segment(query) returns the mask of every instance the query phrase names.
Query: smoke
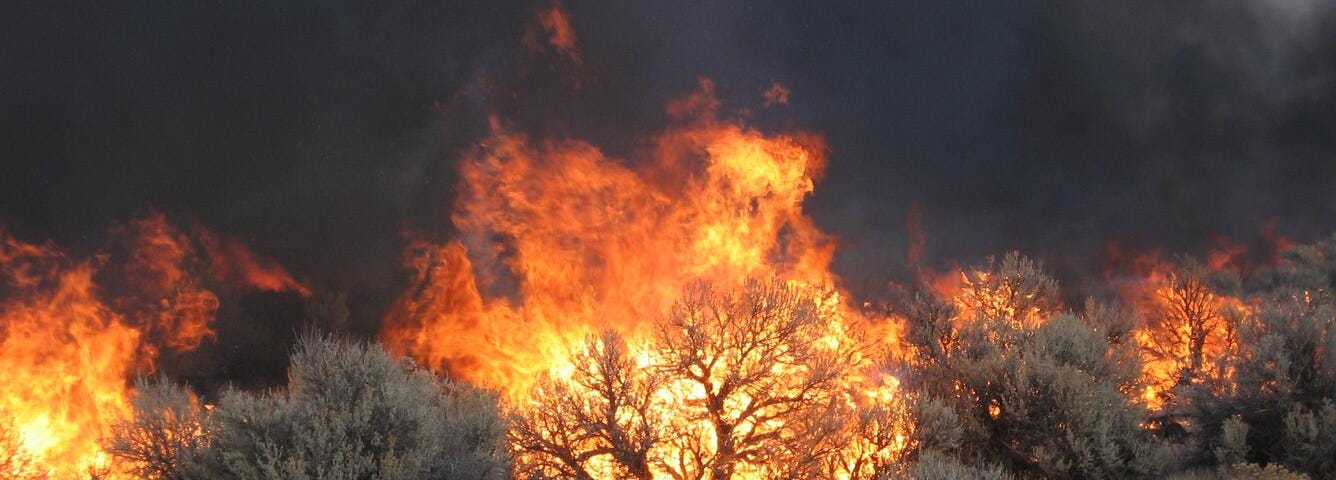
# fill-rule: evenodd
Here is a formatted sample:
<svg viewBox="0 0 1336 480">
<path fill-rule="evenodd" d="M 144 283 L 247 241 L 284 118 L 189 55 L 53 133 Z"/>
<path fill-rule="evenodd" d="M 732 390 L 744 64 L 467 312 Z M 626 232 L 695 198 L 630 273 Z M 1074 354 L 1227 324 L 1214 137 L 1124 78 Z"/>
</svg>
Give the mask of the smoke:
<svg viewBox="0 0 1336 480">
<path fill-rule="evenodd" d="M 912 277 L 917 263 L 969 262 L 1013 248 L 1042 259 L 1076 289 L 1097 271 L 1107 244 L 1201 254 L 1221 235 L 1260 251 L 1268 221 L 1280 235 L 1306 240 L 1329 233 L 1336 210 L 1336 142 L 1336 32 L 1332 5 L 1321 1 L 1056 2 L 957 2 L 788 3 L 650 2 L 631 4 L 524 2 L 145 2 L 77 8 L 46 2 L 0 11 L 0 60 L 13 73 L 0 78 L 0 144 L 7 148 L 0 188 L 0 222 L 22 239 L 47 239 L 85 254 L 99 248 L 106 228 L 148 208 L 191 217 L 273 259 L 316 291 L 347 291 L 354 331 L 370 334 L 410 276 L 399 267 L 408 231 L 442 240 L 456 233 L 448 220 L 458 181 L 455 161 L 486 133 L 489 114 L 539 140 L 582 139 L 614 157 L 629 158 L 667 121 L 661 106 L 710 77 L 727 112 L 767 131 L 822 131 L 830 146 L 830 166 L 805 209 L 841 242 L 834 269 L 854 285 Z M 246 316 L 302 315 L 292 302 L 256 301 Z M 761 95 L 771 85 L 784 85 L 787 104 Z"/>
<path fill-rule="evenodd" d="M 1266 247 L 1264 229 L 1270 223 L 1286 234 L 1312 239 L 1330 232 L 1335 197 L 1328 191 L 1336 172 L 1329 160 L 1332 96 L 1332 7 L 1327 3 L 1298 1 L 1240 2 L 1110 3 L 1098 2 L 1060 3 L 1041 13 L 1025 36 L 1030 76 L 1020 84 L 1012 119 L 1019 127 L 1021 149 L 1036 190 L 1061 192 L 1032 209 L 1027 228 L 1041 244 L 1025 246 L 1042 255 L 1089 259 L 1102 241 L 1118 241 L 1143 249 L 1158 248 L 1201 255 L 1220 235 L 1243 242 L 1255 251 Z"/>
</svg>

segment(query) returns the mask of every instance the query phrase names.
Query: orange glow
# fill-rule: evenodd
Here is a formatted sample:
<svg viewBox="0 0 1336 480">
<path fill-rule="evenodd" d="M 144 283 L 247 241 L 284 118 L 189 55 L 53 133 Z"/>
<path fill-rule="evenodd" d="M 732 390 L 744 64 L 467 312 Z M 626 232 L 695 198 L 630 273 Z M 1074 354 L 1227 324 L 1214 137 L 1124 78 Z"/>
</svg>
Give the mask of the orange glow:
<svg viewBox="0 0 1336 480">
<path fill-rule="evenodd" d="M 1207 255 L 1206 264 L 1209 269 L 1213 271 L 1217 271 L 1227 269 L 1242 269 L 1246 251 L 1245 247 L 1226 238 L 1222 237 L 1215 238 L 1216 248 L 1212 249 Z"/>
<path fill-rule="evenodd" d="M 835 245 L 801 210 L 801 202 L 815 187 L 811 176 L 824 165 L 823 146 L 814 135 L 769 137 L 741 125 L 714 119 L 712 85 L 703 81 L 703 91 L 669 108 L 695 117 L 657 137 L 647 162 L 633 164 L 604 156 L 595 146 L 574 140 L 536 143 L 493 122 L 493 132 L 461 165 L 463 180 L 453 221 L 464 232 L 463 241 L 434 246 L 416 241 L 406 261 L 417 274 L 416 283 L 389 314 L 382 334 L 388 346 L 488 386 L 524 392 L 535 373 L 545 372 L 584 337 L 611 327 L 634 338 L 646 321 L 661 316 L 690 282 L 703 279 L 721 285 L 738 285 L 746 279 L 772 276 L 812 284 L 833 284 L 835 279 L 827 269 Z"/>
<path fill-rule="evenodd" d="M 1142 326 L 1133 333 L 1142 353 L 1144 391 L 1141 397 L 1152 410 L 1162 409 L 1176 386 L 1201 382 L 1208 378 L 1228 377 L 1231 373 L 1219 370 L 1218 363 L 1233 348 L 1235 317 L 1250 312 L 1250 307 L 1241 299 L 1214 291 L 1199 275 L 1242 266 L 1242 249 L 1231 243 L 1222 241 L 1219 248 L 1207 256 L 1208 262 L 1199 272 L 1183 271 L 1172 262 L 1163 260 L 1158 254 L 1137 255 L 1131 264 L 1134 268 L 1131 278 L 1117 282 L 1122 297 L 1142 319 Z"/>
<path fill-rule="evenodd" d="M 925 268 L 920 275 L 922 283 L 927 286 L 931 292 L 940 298 L 954 300 L 961 296 L 966 286 L 966 276 L 963 269 L 955 268 L 942 272 L 936 272 Z M 959 302 L 956 302 L 959 308 Z"/>
<path fill-rule="evenodd" d="M 128 412 L 126 378 L 142 364 L 136 352 L 142 334 L 98 298 L 98 290 L 91 280 L 97 268 L 92 262 L 71 262 L 51 246 L 34 246 L 6 236 L 0 238 L 4 273 L 11 284 L 21 289 L 20 296 L 0 303 L 0 371 L 5 372 L 4 392 L 0 396 L 0 412 L 12 416 L 21 446 L 35 458 L 39 469 L 71 479 L 91 468 L 106 468 L 110 462 L 97 443 L 107 432 L 112 421 Z"/>
<path fill-rule="evenodd" d="M 56 479 L 83 478 L 91 471 L 107 474 L 111 478 L 129 478 L 100 447 L 112 424 L 129 413 L 130 384 L 136 375 L 149 373 L 162 350 L 191 351 L 212 333 L 209 326 L 220 304 L 217 296 L 195 274 L 203 262 L 189 236 L 168 223 L 163 214 L 149 213 L 111 231 L 119 249 L 84 260 L 72 259 L 53 245 L 23 243 L 0 230 L 0 370 L 5 374 L 0 390 L 0 419 L 11 420 L 21 449 L 34 459 L 36 471 Z M 105 274 L 114 278 L 115 294 L 94 281 Z"/>
<path fill-rule="evenodd" d="M 646 342 L 651 321 L 664 315 L 689 283 L 703 280 L 725 290 L 757 278 L 777 278 L 792 285 L 839 285 L 828 269 L 836 245 L 801 209 L 825 165 L 825 144 L 819 136 L 803 133 L 769 135 L 715 115 L 718 105 L 711 82 L 702 79 L 701 90 L 667 106 L 673 125 L 650 142 L 640 158 L 630 161 L 608 157 L 595 146 L 577 140 L 537 141 L 512 131 L 493 118 L 492 131 L 461 163 L 462 182 L 452 218 L 461 238 L 441 245 L 414 239 L 404 261 L 415 274 L 410 287 L 384 319 L 381 339 L 393 350 L 477 384 L 502 390 L 511 407 L 519 409 L 543 373 L 569 377 L 571 352 L 578 351 L 586 338 L 608 329 L 619 332 L 633 348 Z M 838 292 L 822 302 L 833 312 L 827 343 L 849 342 L 873 322 L 844 303 Z M 666 403 L 658 412 L 674 412 L 672 405 L 696 400 L 686 386 L 667 386 L 657 396 Z M 886 395 L 894 387 L 877 378 L 847 380 L 872 395 Z M 642 362 L 655 362 L 643 350 L 637 353 Z"/>
<path fill-rule="evenodd" d="M 789 98 L 791 91 L 787 86 L 776 81 L 772 81 L 771 86 L 763 92 L 764 105 L 768 107 L 777 105 L 782 106 L 789 106 Z"/>
<path fill-rule="evenodd" d="M 987 406 L 987 410 L 989 418 L 996 420 L 1000 418 L 1002 414 L 1002 409 L 1000 404 L 994 398 Z"/>
<path fill-rule="evenodd" d="M 235 239 L 222 238 L 205 230 L 198 230 L 197 237 L 211 260 L 212 274 L 218 279 L 239 286 L 252 288 L 257 290 L 273 292 L 292 291 L 308 297 L 311 291 L 307 286 L 293 278 L 281 265 L 256 257 L 246 245 Z"/>
<path fill-rule="evenodd" d="M 186 270 L 194 252 L 189 237 L 168 223 L 166 217 L 158 212 L 131 221 L 113 232 L 129 253 L 130 257 L 124 269 L 127 280 L 137 288 L 141 300 L 134 310 L 122 313 L 138 317 L 153 317 L 155 321 L 139 321 L 139 328 L 154 340 L 153 344 L 165 345 L 177 351 L 194 350 L 204 338 L 213 334 L 208 325 L 219 307 L 218 296 L 200 286 L 200 281 Z"/>
<path fill-rule="evenodd" d="M 548 36 L 548 43 L 563 57 L 575 65 L 580 65 L 582 61 L 581 53 L 576 45 L 576 33 L 570 22 L 568 13 L 559 3 L 555 3 L 549 8 L 541 10 L 538 15 L 538 22 L 542 29 Z"/>
<path fill-rule="evenodd" d="M 1285 251 L 1296 245 L 1294 241 L 1276 231 L 1276 222 L 1273 220 L 1264 223 L 1260 233 L 1263 240 L 1268 246 L 1270 250 L 1270 256 L 1268 260 L 1270 264 L 1274 265 L 1279 263 L 1282 255 Z"/>
</svg>

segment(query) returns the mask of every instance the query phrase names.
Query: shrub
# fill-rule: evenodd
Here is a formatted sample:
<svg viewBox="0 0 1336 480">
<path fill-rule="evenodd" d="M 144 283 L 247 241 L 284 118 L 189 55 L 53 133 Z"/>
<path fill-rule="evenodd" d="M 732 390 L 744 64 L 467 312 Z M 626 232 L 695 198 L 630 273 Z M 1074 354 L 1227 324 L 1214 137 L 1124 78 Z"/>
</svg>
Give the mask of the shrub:
<svg viewBox="0 0 1336 480">
<path fill-rule="evenodd" d="M 1320 478 L 1336 478 L 1336 405 L 1327 400 L 1320 409 L 1312 410 L 1297 406 L 1286 415 L 1284 422 L 1285 435 L 1282 444 L 1282 460 L 1286 466 L 1294 470 L 1312 473 Z"/>
<path fill-rule="evenodd" d="M 107 446 L 108 453 L 120 459 L 130 473 L 147 480 L 174 480 L 198 477 L 203 474 L 199 463 L 202 454 L 215 433 L 207 411 L 202 408 L 197 397 L 186 388 L 160 377 L 154 380 L 140 379 L 136 382 L 136 395 L 132 400 L 132 417 L 114 424 L 112 428 L 112 439 Z"/>
<path fill-rule="evenodd" d="M 1015 477 L 999 465 L 987 465 L 980 467 L 967 466 L 949 457 L 932 450 L 925 450 L 919 456 L 908 476 L 915 480 L 1010 480 Z"/>
<path fill-rule="evenodd" d="M 1087 322 L 1068 314 L 1056 314 L 1055 285 L 1035 263 L 1011 253 L 1001 263 L 990 262 L 975 269 L 955 301 L 962 306 L 958 313 L 944 306 L 947 302 L 922 297 L 906 307 L 907 341 L 914 356 L 910 358 L 906 385 L 954 410 L 962 431 L 956 456 L 967 463 L 998 462 L 1016 471 L 1052 478 L 1118 478 L 1153 475 L 1162 472 L 1164 459 L 1140 424 L 1146 414 L 1135 393 L 1141 368 L 1127 333 L 1127 320 L 1113 318 L 1119 311 L 1091 306 L 1092 317 Z M 939 412 L 927 417 L 942 418 Z"/>
<path fill-rule="evenodd" d="M 214 409 L 205 413 L 186 389 L 161 382 L 144 384 L 135 403 L 135 418 L 116 427 L 110 453 L 136 467 L 145 478 L 190 479 L 292 480 L 334 478 L 359 479 L 498 479 L 510 477 L 504 441 L 505 426 L 493 395 L 440 379 L 405 360 L 397 360 L 378 346 L 307 335 L 300 342 L 291 360 L 287 389 L 262 393 L 228 391 Z"/>
</svg>

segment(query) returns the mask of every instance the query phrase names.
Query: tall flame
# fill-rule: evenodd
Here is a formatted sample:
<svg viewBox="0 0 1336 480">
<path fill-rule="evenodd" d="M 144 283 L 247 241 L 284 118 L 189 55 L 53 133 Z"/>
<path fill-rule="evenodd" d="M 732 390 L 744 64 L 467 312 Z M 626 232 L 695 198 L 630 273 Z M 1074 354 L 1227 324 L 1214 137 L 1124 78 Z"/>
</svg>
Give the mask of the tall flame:
<svg viewBox="0 0 1336 480">
<path fill-rule="evenodd" d="M 1227 240 L 1217 240 L 1218 248 L 1208 254 L 1204 265 L 1180 265 L 1164 259 L 1156 252 L 1133 256 L 1122 268 L 1130 270 L 1114 281 L 1120 295 L 1140 317 L 1141 325 L 1133 334 L 1142 353 L 1144 391 L 1141 398 L 1153 410 L 1162 410 L 1173 396 L 1175 388 L 1182 385 L 1197 384 L 1210 377 L 1228 377 L 1231 373 L 1220 368 L 1219 362 L 1233 347 L 1237 318 L 1250 312 L 1250 305 L 1241 298 L 1216 291 L 1203 276 L 1216 272 L 1236 270 L 1245 261 L 1243 248 Z M 1110 245 L 1112 257 L 1122 256 L 1116 245 Z"/>
<path fill-rule="evenodd" d="M 394 307 L 384 322 L 383 338 L 390 347 L 478 383 L 519 394 L 527 390 L 536 374 L 555 366 L 585 337 L 610 327 L 634 338 L 648 321 L 663 314 L 690 281 L 707 280 L 723 285 L 739 285 L 744 279 L 771 276 L 806 283 L 834 283 L 828 268 L 835 244 L 800 209 L 825 164 L 823 139 L 812 134 L 767 135 L 736 122 L 717 119 L 712 83 L 702 79 L 700 91 L 668 105 L 676 125 L 654 139 L 646 158 L 635 163 L 608 157 L 592 144 L 574 140 L 535 142 L 492 121 L 492 132 L 461 163 L 463 181 L 452 221 L 463 231 L 463 240 L 437 245 L 415 241 L 406 261 L 417 274 L 413 287 Z"/>
<path fill-rule="evenodd" d="M 689 285 L 702 280 L 728 290 L 756 278 L 773 278 L 790 285 L 835 286 L 838 279 L 829 271 L 835 244 L 801 209 L 826 164 L 824 139 L 808 133 L 768 134 L 716 115 L 719 104 L 710 81 L 702 79 L 699 91 L 667 105 L 672 126 L 651 141 L 643 159 L 628 161 L 608 157 L 596 147 L 578 140 L 535 141 L 491 119 L 491 134 L 461 161 L 462 182 L 452 220 L 462 233 L 459 240 L 438 244 L 415 239 L 404 258 L 415 275 L 412 285 L 385 317 L 381 338 L 393 350 L 483 386 L 502 390 L 509 406 L 523 410 L 543 374 L 564 378 L 574 369 L 571 357 L 587 339 L 611 329 L 625 338 L 640 363 L 657 361 L 643 346 L 650 340 L 650 324 L 663 316 Z M 832 311 L 823 342 L 832 349 L 857 342 L 869 326 L 892 332 L 841 302 L 842 294 L 812 299 Z M 658 422 L 690 422 L 681 414 L 702 400 L 689 385 L 667 386 L 656 393 Z M 897 380 L 879 374 L 841 380 L 854 402 L 891 395 Z M 849 455 L 886 457 L 885 446 L 848 446 Z M 858 357 L 859 367 L 871 366 L 870 357 Z M 799 371 L 774 371 L 774 375 L 800 375 Z M 707 425 L 681 425 L 711 431 Z"/>
<path fill-rule="evenodd" d="M 24 244 L 6 235 L 0 239 L 0 263 L 10 284 L 21 291 L 20 297 L 0 304 L 0 369 L 6 377 L 0 401 L 0 413 L 11 416 L 22 448 L 37 461 L 38 468 L 71 476 L 109 464 L 97 441 L 107 433 L 112 421 L 127 412 L 125 380 L 140 362 L 136 352 L 142 334 L 100 300 L 92 279 L 97 268 L 93 261 L 70 262 L 52 246 Z"/>
</svg>

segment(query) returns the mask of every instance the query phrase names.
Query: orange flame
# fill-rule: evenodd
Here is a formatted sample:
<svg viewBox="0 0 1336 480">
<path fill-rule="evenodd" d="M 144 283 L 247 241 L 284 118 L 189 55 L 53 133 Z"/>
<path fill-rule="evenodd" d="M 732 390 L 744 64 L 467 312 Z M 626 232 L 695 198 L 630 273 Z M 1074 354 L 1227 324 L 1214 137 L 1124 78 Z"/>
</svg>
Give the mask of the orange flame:
<svg viewBox="0 0 1336 480">
<path fill-rule="evenodd" d="M 175 351 L 191 351 L 213 332 L 208 328 L 219 306 L 218 298 L 195 273 L 202 262 L 190 237 L 169 223 L 163 215 L 151 212 L 111 231 L 126 257 L 118 263 L 119 250 L 80 261 L 72 259 L 51 244 L 26 244 L 0 231 L 0 351 L 0 369 L 5 379 L 0 388 L 0 419 L 11 421 L 22 452 L 34 460 L 34 473 L 56 478 L 79 478 L 94 470 L 114 478 L 130 478 L 100 447 L 112 424 L 129 413 L 130 383 L 134 376 L 150 372 L 163 347 Z M 99 286 L 96 280 L 105 274 L 118 279 L 114 292 Z"/>
<path fill-rule="evenodd" d="M 414 286 L 387 315 L 382 336 L 391 348 L 479 383 L 518 394 L 527 390 L 535 374 L 550 369 L 585 337 L 611 327 L 634 338 L 645 321 L 663 314 L 689 282 L 703 279 L 731 286 L 745 279 L 772 276 L 813 284 L 833 284 L 836 279 L 827 271 L 835 243 L 801 211 L 801 201 L 814 190 L 814 177 L 824 166 L 824 144 L 818 136 L 806 134 L 768 136 L 735 122 L 717 120 L 711 82 L 702 79 L 701 91 L 669 105 L 670 114 L 684 120 L 655 139 L 647 160 L 635 164 L 607 157 L 593 145 L 578 141 L 535 142 L 492 121 L 492 133 L 461 164 L 463 182 L 453 221 L 464 233 L 464 241 L 435 246 L 416 241 L 406 262 L 417 273 Z"/>
<path fill-rule="evenodd" d="M 1141 318 L 1142 325 L 1133 333 L 1142 353 L 1144 391 L 1141 397 L 1152 410 L 1164 409 L 1176 386 L 1197 383 L 1209 377 L 1228 377 L 1231 373 L 1219 370 L 1218 362 L 1233 346 L 1235 316 L 1249 313 L 1250 307 L 1243 299 L 1215 291 L 1201 275 L 1225 270 L 1238 271 L 1246 266 L 1243 248 L 1227 240 L 1217 240 L 1218 248 L 1208 254 L 1206 264 L 1199 271 L 1188 271 L 1154 253 L 1141 254 L 1130 258 L 1115 258 L 1123 253 L 1115 244 L 1110 247 L 1111 258 L 1130 271 L 1120 274 L 1106 271 L 1106 276 L 1113 278 L 1121 296 Z"/>
<path fill-rule="evenodd" d="M 548 34 L 548 41 L 557 51 L 561 55 L 573 64 L 578 65 L 582 63 L 581 53 L 576 45 L 576 36 L 575 31 L 570 22 L 568 12 L 558 3 L 554 3 L 551 7 L 540 11 L 538 15 L 539 26 Z"/>
<path fill-rule="evenodd" d="M 1279 264 L 1283 253 L 1296 245 L 1295 241 L 1277 232 L 1277 227 L 1274 219 L 1264 223 L 1259 234 L 1270 249 L 1269 263 L 1273 265 Z"/>
<path fill-rule="evenodd" d="M 0 305 L 0 371 L 5 372 L 4 392 L 0 396 L 0 412 L 13 417 L 21 447 L 36 460 L 40 471 L 73 477 L 91 468 L 104 468 L 110 463 L 97 441 L 107 434 L 111 422 L 128 411 L 125 380 L 141 363 L 136 353 L 141 333 L 126 323 L 124 318 L 101 301 L 92 279 L 97 268 L 93 261 L 72 263 L 53 247 L 24 244 L 6 235 L 0 238 L 0 265 L 11 285 L 20 291 L 19 296 Z"/>
<path fill-rule="evenodd" d="M 826 163 L 823 138 L 807 133 L 768 135 L 737 122 L 719 119 L 712 83 L 702 79 L 699 91 L 667 105 L 673 125 L 649 143 L 643 158 L 629 161 L 608 157 L 595 146 L 577 140 L 537 141 L 508 130 L 492 118 L 492 134 L 464 157 L 460 165 L 462 182 L 452 218 L 462 238 L 440 245 L 414 239 L 404 259 L 414 276 L 410 287 L 383 321 L 382 340 L 393 350 L 483 386 L 499 389 L 513 408 L 523 408 L 540 375 L 572 371 L 571 354 L 581 348 L 585 339 L 606 330 L 618 331 L 632 347 L 647 342 L 650 321 L 663 316 L 689 283 L 704 280 L 727 289 L 755 278 L 774 278 L 796 285 L 835 285 L 838 280 L 829 270 L 835 244 L 801 209 Z M 834 311 L 831 343 L 850 341 L 873 322 L 844 304 L 839 293 L 827 300 Z M 850 382 L 869 386 L 867 396 L 889 395 L 894 383 L 877 376 Z M 693 401 L 692 392 L 664 391 L 657 395 L 668 403 Z"/>
<path fill-rule="evenodd" d="M 218 279 L 240 286 L 271 292 L 294 291 L 305 297 L 310 295 L 310 288 L 293 278 L 281 265 L 255 256 L 246 245 L 235 239 L 229 238 L 222 238 L 208 231 L 200 229 L 197 233 L 198 239 L 211 260 L 212 274 Z"/>
<path fill-rule="evenodd" d="M 140 328 L 156 340 L 178 351 L 194 350 L 204 338 L 213 334 L 208 325 L 219 307 L 217 296 L 201 287 L 198 280 L 186 270 L 193 252 L 189 238 L 167 222 L 166 217 L 159 213 L 152 213 L 132 221 L 127 225 L 114 231 L 129 252 L 131 257 L 124 269 L 127 280 L 139 289 L 145 303 L 126 313 L 141 317 L 156 317 L 156 321 L 141 323 Z"/>
</svg>

